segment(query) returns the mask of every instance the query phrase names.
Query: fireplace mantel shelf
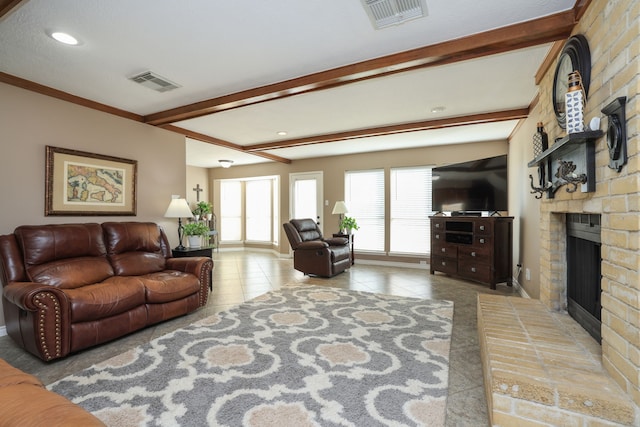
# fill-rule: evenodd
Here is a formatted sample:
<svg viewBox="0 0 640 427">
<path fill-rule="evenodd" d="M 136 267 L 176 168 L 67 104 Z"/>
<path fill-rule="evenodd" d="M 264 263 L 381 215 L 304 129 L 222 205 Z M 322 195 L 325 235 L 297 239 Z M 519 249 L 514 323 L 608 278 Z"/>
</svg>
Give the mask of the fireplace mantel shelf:
<svg viewBox="0 0 640 427">
<path fill-rule="evenodd" d="M 567 192 L 575 192 L 580 183 L 582 192 L 595 192 L 595 141 L 604 135 L 603 130 L 595 130 L 569 134 L 558 140 L 550 147 L 541 153 L 528 163 L 528 167 L 537 167 L 543 172 L 543 176 L 548 177 L 537 190 L 538 194 L 546 190 L 548 198 L 553 198 L 556 191 L 563 185 L 568 185 Z M 558 163 L 557 171 L 553 170 L 553 163 Z"/>
</svg>

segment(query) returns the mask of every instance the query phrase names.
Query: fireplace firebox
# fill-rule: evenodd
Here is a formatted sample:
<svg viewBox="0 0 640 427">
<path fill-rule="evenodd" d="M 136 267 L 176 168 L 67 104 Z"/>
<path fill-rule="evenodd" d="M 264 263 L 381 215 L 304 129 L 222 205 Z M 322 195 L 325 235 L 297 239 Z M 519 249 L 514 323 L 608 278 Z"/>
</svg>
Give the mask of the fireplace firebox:
<svg viewBox="0 0 640 427">
<path fill-rule="evenodd" d="M 600 215 L 592 214 L 571 213 L 566 215 L 567 243 L 567 308 L 570 315 L 593 337 L 601 343 L 601 254 Z"/>
</svg>

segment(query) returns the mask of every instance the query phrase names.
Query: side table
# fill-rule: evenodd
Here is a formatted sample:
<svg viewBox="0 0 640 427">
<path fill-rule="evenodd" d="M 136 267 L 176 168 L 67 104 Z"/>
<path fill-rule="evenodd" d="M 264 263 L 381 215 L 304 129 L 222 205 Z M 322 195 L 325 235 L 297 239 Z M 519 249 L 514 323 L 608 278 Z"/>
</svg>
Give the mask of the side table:
<svg viewBox="0 0 640 427">
<path fill-rule="evenodd" d="M 212 252 L 215 246 L 208 246 L 206 247 L 201 247 L 195 248 L 185 247 L 184 249 L 180 249 L 176 248 L 172 249 L 172 256 L 176 258 L 185 257 L 205 257 L 212 258 Z M 210 284 L 210 290 L 213 290 L 212 285 L 212 274 Z"/>
<path fill-rule="evenodd" d="M 349 234 L 335 233 L 331 236 L 336 237 L 341 237 L 349 239 L 349 242 L 351 250 L 351 265 L 355 265 L 354 245 L 354 234 Z"/>
</svg>

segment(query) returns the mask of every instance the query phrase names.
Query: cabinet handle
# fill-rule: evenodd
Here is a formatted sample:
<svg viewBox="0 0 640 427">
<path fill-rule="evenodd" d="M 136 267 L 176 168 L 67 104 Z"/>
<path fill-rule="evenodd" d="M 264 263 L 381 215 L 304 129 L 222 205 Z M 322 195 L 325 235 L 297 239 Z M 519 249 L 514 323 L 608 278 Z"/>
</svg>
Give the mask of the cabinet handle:
<svg viewBox="0 0 640 427">
<path fill-rule="evenodd" d="M 440 224 L 438 222 L 436 225 L 435 223 L 435 228 L 440 228 Z"/>
<path fill-rule="evenodd" d="M 441 248 L 441 250 L 444 254 L 446 252 L 446 248 Z"/>
<path fill-rule="evenodd" d="M 479 229 L 482 231 L 486 230 L 485 229 L 485 226 L 484 225 L 480 225 Z"/>
<path fill-rule="evenodd" d="M 476 252 L 471 252 L 471 256 L 474 257 L 476 257 Z"/>
<path fill-rule="evenodd" d="M 446 262 L 444 261 L 442 261 L 441 264 L 442 266 L 446 266 Z"/>
<path fill-rule="evenodd" d="M 471 270 L 471 272 L 475 273 L 476 272 L 476 268 L 474 267 L 472 267 Z"/>
<path fill-rule="evenodd" d="M 441 235 L 437 234 L 435 235 L 435 239 L 438 239 L 439 241 L 440 236 Z"/>
<path fill-rule="evenodd" d="M 485 239 L 483 238 L 482 238 L 478 241 L 483 244 L 485 243 Z"/>
</svg>

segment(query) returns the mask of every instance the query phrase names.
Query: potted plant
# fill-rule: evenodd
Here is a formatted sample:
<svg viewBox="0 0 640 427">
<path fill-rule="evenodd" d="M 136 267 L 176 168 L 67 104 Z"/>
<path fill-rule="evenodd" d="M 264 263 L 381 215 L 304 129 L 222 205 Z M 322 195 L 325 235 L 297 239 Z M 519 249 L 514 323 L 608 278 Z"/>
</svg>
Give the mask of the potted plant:
<svg viewBox="0 0 640 427">
<path fill-rule="evenodd" d="M 207 220 L 211 220 L 212 214 L 212 207 L 211 203 L 203 201 L 197 203 L 196 211 L 197 210 L 203 219 L 206 215 Z"/>
<path fill-rule="evenodd" d="M 356 230 L 360 229 L 355 218 L 347 216 L 345 216 L 342 220 L 340 224 L 341 229 L 345 230 L 347 234 L 351 234 L 352 230 Z"/>
<path fill-rule="evenodd" d="M 207 236 L 209 232 L 209 228 L 206 224 L 202 222 L 195 221 L 189 223 L 184 226 L 184 234 L 187 236 L 190 247 L 201 247 L 202 237 Z"/>
</svg>

